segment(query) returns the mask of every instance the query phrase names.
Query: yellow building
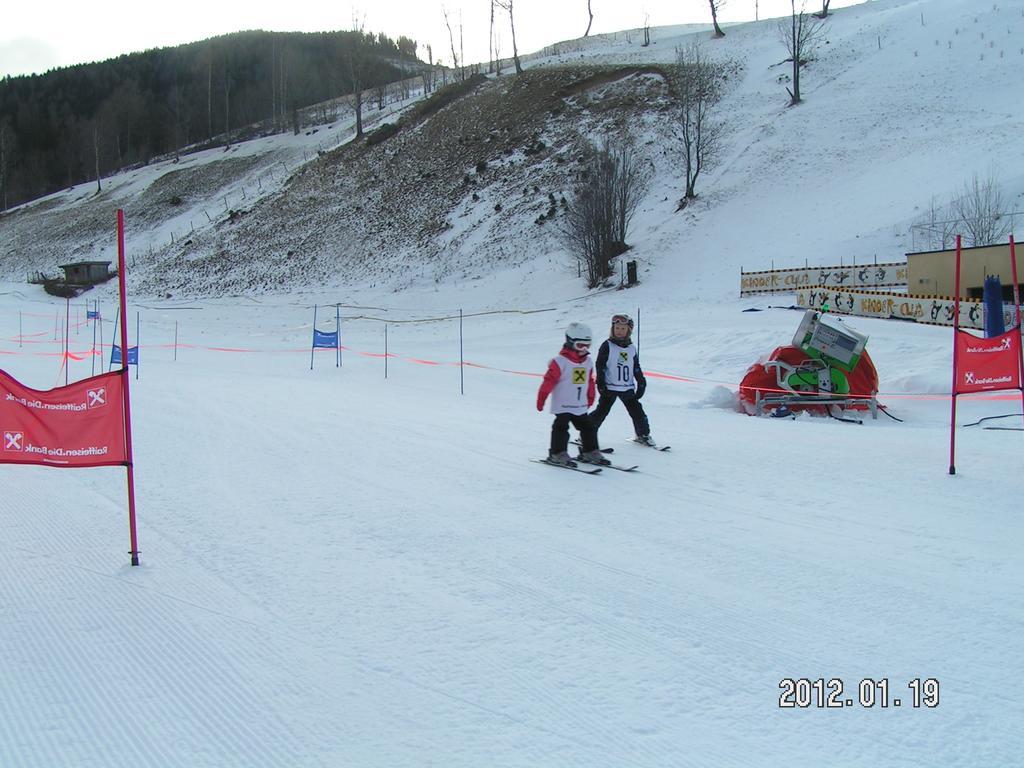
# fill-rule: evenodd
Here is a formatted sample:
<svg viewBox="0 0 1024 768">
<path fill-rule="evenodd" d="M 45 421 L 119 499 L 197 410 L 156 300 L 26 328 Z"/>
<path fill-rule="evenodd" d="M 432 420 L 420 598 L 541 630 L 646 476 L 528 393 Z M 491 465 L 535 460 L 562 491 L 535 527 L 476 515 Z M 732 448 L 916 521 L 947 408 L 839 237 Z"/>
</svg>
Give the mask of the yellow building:
<svg viewBox="0 0 1024 768">
<path fill-rule="evenodd" d="M 1003 301 L 1012 301 L 1012 275 L 1009 243 L 1004 244 L 966 248 L 961 248 L 961 299 L 982 299 L 984 280 L 987 275 L 999 276 L 1003 289 Z M 906 254 L 908 269 L 908 293 L 912 295 L 928 295 L 953 297 L 955 290 L 955 270 L 956 250 L 952 249 Z M 1018 282 L 1024 282 L 1024 248 L 1015 248 Z"/>
</svg>

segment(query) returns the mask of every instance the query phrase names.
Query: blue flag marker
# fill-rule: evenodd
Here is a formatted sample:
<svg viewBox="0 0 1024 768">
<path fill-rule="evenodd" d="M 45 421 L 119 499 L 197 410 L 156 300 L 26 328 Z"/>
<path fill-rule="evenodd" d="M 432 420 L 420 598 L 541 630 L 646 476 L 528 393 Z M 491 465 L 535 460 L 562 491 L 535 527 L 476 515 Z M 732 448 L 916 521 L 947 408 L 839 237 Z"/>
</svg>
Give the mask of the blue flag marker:
<svg viewBox="0 0 1024 768">
<path fill-rule="evenodd" d="M 119 345 L 112 345 L 111 365 L 120 364 L 122 363 L 121 349 Z M 138 346 L 128 348 L 128 365 L 138 365 Z"/>
<path fill-rule="evenodd" d="M 335 349 L 338 345 L 338 331 L 329 332 L 325 332 L 314 329 L 313 344 L 313 348 L 326 348 Z"/>
</svg>

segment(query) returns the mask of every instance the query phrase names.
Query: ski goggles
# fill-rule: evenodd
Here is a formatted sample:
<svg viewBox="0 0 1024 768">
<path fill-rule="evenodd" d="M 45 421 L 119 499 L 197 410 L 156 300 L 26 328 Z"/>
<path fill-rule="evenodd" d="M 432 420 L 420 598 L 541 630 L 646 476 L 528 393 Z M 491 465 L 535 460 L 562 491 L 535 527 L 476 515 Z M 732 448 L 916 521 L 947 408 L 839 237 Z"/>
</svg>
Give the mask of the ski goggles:
<svg viewBox="0 0 1024 768">
<path fill-rule="evenodd" d="M 611 320 L 612 324 L 618 324 L 627 325 L 627 326 L 631 324 L 630 318 L 625 315 L 614 315 Z"/>
<path fill-rule="evenodd" d="M 572 343 L 572 347 L 577 351 L 583 352 L 588 350 L 591 346 L 591 342 L 587 341 L 577 340 Z"/>
</svg>

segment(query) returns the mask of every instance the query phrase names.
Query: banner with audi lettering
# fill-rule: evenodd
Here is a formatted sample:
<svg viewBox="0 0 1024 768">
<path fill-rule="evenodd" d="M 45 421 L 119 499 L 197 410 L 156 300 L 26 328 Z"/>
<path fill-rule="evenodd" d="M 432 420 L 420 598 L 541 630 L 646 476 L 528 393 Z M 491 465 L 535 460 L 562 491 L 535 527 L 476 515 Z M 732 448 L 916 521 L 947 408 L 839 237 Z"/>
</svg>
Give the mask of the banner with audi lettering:
<svg viewBox="0 0 1024 768">
<path fill-rule="evenodd" d="M 127 461 L 122 391 L 123 371 L 117 371 L 96 376 L 65 386 L 42 392 L 24 386 L 4 371 L 0 371 L 0 463 L 17 464 L 35 464 L 60 467 L 87 467 L 125 465 Z"/>
<path fill-rule="evenodd" d="M 1016 327 L 998 337 L 982 338 L 957 328 L 956 337 L 957 393 L 967 393 L 1020 388 L 1020 359 L 1021 333 Z"/>
</svg>

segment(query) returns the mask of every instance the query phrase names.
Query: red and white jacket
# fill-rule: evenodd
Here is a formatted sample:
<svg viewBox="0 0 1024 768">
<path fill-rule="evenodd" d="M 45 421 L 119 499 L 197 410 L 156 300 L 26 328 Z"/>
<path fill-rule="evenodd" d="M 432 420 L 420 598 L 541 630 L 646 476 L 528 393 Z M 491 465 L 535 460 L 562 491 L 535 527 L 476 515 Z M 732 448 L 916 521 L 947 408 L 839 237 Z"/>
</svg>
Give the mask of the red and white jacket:
<svg viewBox="0 0 1024 768">
<path fill-rule="evenodd" d="M 592 360 L 587 352 L 581 353 L 571 348 L 563 347 L 557 356 L 550 361 L 537 395 L 537 410 L 542 411 L 546 400 L 550 395 L 551 399 L 550 411 L 555 414 L 568 413 L 578 415 L 585 414 L 594 403 L 596 387 Z"/>
</svg>

